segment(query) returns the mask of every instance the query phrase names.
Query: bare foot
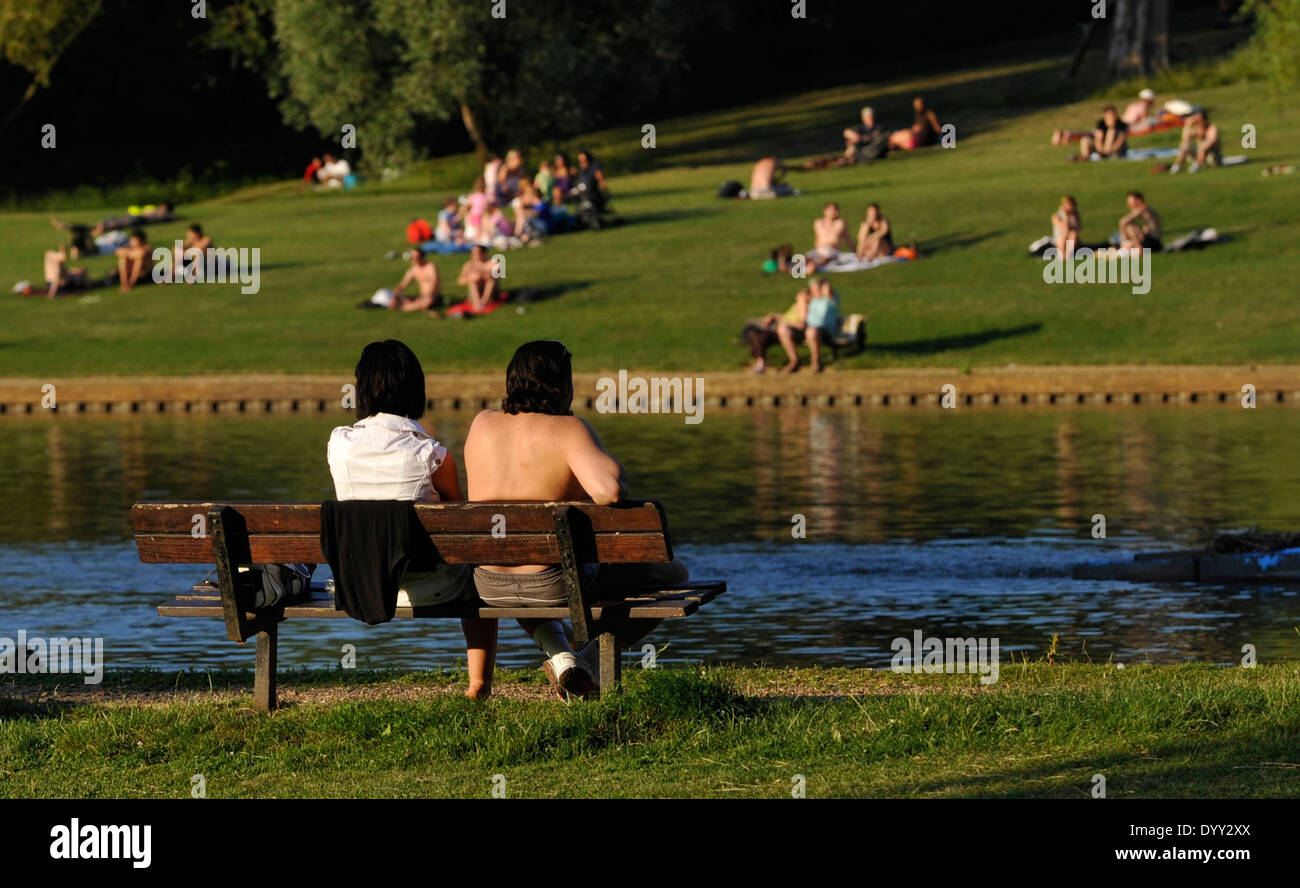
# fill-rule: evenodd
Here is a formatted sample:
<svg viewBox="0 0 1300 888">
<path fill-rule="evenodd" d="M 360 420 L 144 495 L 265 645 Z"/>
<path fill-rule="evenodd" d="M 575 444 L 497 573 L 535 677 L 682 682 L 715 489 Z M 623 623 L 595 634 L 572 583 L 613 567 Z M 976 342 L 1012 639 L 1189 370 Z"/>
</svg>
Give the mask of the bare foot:
<svg viewBox="0 0 1300 888">
<path fill-rule="evenodd" d="M 780 371 L 782 373 L 794 373 L 798 371 L 799 367 L 798 363 L 790 363 L 783 367 Z"/>
<path fill-rule="evenodd" d="M 471 682 L 465 693 L 465 698 L 473 700 L 485 700 L 489 698 L 491 694 L 491 687 L 485 682 Z"/>
</svg>

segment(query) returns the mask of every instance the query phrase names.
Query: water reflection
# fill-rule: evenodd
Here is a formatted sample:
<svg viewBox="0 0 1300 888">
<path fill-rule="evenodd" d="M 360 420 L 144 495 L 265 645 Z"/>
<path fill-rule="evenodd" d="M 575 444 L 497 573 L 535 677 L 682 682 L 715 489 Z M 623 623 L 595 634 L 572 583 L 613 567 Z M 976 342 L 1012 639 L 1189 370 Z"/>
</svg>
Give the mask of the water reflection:
<svg viewBox="0 0 1300 888">
<path fill-rule="evenodd" d="M 1236 661 L 1243 643 L 1255 643 L 1262 658 L 1298 655 L 1300 610 L 1294 591 L 1277 587 L 1237 590 L 1072 581 L 1069 565 L 1141 545 L 1181 545 L 1221 527 L 1300 528 L 1300 483 L 1291 470 L 1300 410 L 1146 407 L 1139 409 L 876 410 L 789 408 L 709 412 L 701 425 L 687 426 L 674 416 L 589 416 L 606 444 L 627 466 L 635 493 L 663 500 L 680 547 L 699 575 L 725 576 L 734 589 L 705 612 L 662 633 L 673 656 L 787 663 L 885 664 L 891 639 L 921 627 L 931 635 L 999 635 L 1004 650 L 1037 650 L 1057 631 L 1066 650 L 1095 658 Z M 323 447 L 339 416 L 137 416 L 7 420 L 2 426 L 0 525 L 0 632 L 102 634 L 118 665 L 178 666 L 247 661 L 247 651 L 224 642 L 217 621 L 161 620 L 152 607 L 202 575 L 194 566 L 140 566 L 130 543 L 127 511 L 133 500 L 154 498 L 320 500 L 333 494 Z M 419 667 L 456 661 L 460 643 L 455 625 L 406 624 L 372 629 L 342 621 L 286 628 L 283 661 L 326 665 L 344 642 L 359 643 L 374 661 Z M 459 453 L 471 414 L 433 417 L 434 432 Z M 510 634 L 503 662 L 532 663 L 534 654 Z M 1090 539 L 1091 515 L 1105 514 L 1109 539 Z M 791 537 L 794 515 L 806 518 L 807 540 Z"/>
</svg>

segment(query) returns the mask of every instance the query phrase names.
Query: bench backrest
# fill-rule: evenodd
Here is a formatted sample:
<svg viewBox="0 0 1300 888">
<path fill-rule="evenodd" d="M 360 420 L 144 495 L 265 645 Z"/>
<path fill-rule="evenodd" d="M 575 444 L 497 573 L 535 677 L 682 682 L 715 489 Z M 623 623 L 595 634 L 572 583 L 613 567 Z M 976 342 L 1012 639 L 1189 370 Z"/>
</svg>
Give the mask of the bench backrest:
<svg viewBox="0 0 1300 888">
<path fill-rule="evenodd" d="M 630 501 L 608 506 L 577 502 L 417 503 L 416 512 L 442 558 L 449 563 L 509 565 L 562 563 L 557 514 L 563 512 L 571 529 L 574 552 L 580 562 L 625 563 L 667 562 L 673 558 L 663 509 L 656 501 Z M 216 563 L 209 525 L 213 513 L 227 507 L 236 511 L 246 525 L 251 563 L 324 563 L 320 542 L 320 503 L 138 502 L 130 510 L 140 561 L 147 563 Z"/>
</svg>

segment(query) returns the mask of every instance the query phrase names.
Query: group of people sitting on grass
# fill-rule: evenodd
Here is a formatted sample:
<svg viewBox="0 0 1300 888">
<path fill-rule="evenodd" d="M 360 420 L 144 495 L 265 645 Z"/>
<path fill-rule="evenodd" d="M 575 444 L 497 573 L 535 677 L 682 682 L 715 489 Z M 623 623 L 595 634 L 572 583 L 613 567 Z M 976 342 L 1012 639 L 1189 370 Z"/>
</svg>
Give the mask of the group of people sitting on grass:
<svg viewBox="0 0 1300 888">
<path fill-rule="evenodd" d="M 1144 249 L 1158 251 L 1163 248 L 1161 218 L 1158 212 L 1147 203 L 1143 194 L 1137 191 L 1129 191 L 1124 198 L 1129 211 L 1117 222 L 1117 230 L 1108 243 L 1089 247 L 1096 250 L 1113 250 L 1136 253 Z M 1084 245 L 1080 240 L 1081 218 L 1076 200 L 1072 195 L 1062 195 L 1057 209 L 1050 217 L 1052 235 L 1031 245 L 1031 250 L 1038 252 L 1050 246 L 1056 249 L 1058 257 L 1068 260 L 1073 257 L 1075 249 Z"/>
<path fill-rule="evenodd" d="M 348 161 L 330 152 L 325 152 L 321 156 L 313 157 L 304 172 L 302 179 L 302 188 L 314 187 L 333 188 L 348 188 L 356 186 L 357 180 Z"/>
<path fill-rule="evenodd" d="M 468 195 L 447 198 L 432 229 L 421 220 L 412 220 L 412 225 L 423 224 L 420 234 L 439 245 L 458 246 L 472 244 L 487 244 L 502 249 L 537 241 L 547 236 L 581 228 L 599 228 L 608 211 L 609 191 L 601 165 L 589 151 L 579 151 L 576 167 L 563 152 L 541 162 L 535 175 L 530 174 L 519 151 L 511 149 L 504 159 L 495 156 L 490 159 Z"/>
<path fill-rule="evenodd" d="M 484 501 L 590 501 L 603 506 L 628 498 L 628 480 L 624 468 L 605 448 L 589 424 L 571 413 L 574 394 L 571 353 L 557 340 L 527 342 L 516 351 L 507 368 L 505 397 L 500 409 L 483 410 L 473 421 L 463 447 L 467 488 L 462 492 L 454 456 L 420 422 L 426 407 L 426 378 L 417 356 L 402 342 L 391 340 L 366 345 L 356 366 L 357 422 L 333 429 L 326 450 L 337 499 L 427 502 Z M 443 605 L 456 603 L 517 608 L 569 607 L 564 575 L 557 565 L 443 565 L 430 570 L 405 572 L 397 599 L 399 606 Z M 585 697 L 598 691 L 598 648 L 595 641 L 575 650 L 570 628 L 560 619 L 519 619 L 518 624 L 545 653 L 545 676 L 560 698 Z M 680 560 L 661 564 L 580 564 L 580 581 L 587 600 L 616 599 L 644 587 L 686 582 L 690 575 Z M 498 641 L 498 619 L 462 618 L 469 684 L 465 696 L 481 700 L 490 696 Z M 657 625 L 658 620 L 636 620 L 615 631 L 620 649 L 629 649 Z"/>
<path fill-rule="evenodd" d="M 923 97 L 917 96 L 912 100 L 913 122 L 909 127 L 888 131 L 878 124 L 873 106 L 863 106 L 860 111 L 860 122 L 845 129 L 842 134 L 845 146 L 843 153 L 837 156 L 818 158 L 805 163 L 805 168 L 818 169 L 830 166 L 845 166 L 883 158 L 892 150 L 912 150 L 937 144 L 942 134 L 942 126 L 936 114 L 926 103 Z"/>
<path fill-rule="evenodd" d="M 852 253 L 858 260 L 867 261 L 889 257 L 895 252 L 890 221 L 884 216 L 878 203 L 869 203 L 862 222 L 858 227 L 856 245 L 851 241 L 845 220 L 841 217 L 838 203 L 832 201 L 825 205 L 821 216 L 814 220 L 814 246 L 806 256 L 806 272 L 812 274 L 819 268 L 839 261 L 843 253 Z"/>
<path fill-rule="evenodd" d="M 840 320 L 840 296 L 824 277 L 814 279 L 805 287 L 799 290 L 792 305 L 782 314 L 773 313 L 746 321 L 741 337 L 752 357 L 751 373 L 762 374 L 767 370 L 766 356 L 768 348 L 779 343 L 789 360 L 779 371 L 783 373 L 796 373 L 800 366 L 797 345 L 807 343 L 810 354 L 810 366 L 813 372 L 822 372 L 821 348 L 837 333 Z"/>
<path fill-rule="evenodd" d="M 440 275 L 434 262 L 421 249 L 412 249 L 409 254 L 409 265 L 401 280 L 378 304 L 391 310 L 408 311 L 424 311 L 435 315 L 443 306 Z M 469 314 L 479 313 L 495 300 L 503 296 L 499 283 L 499 274 L 496 261 L 488 257 L 483 244 L 474 244 L 471 249 L 469 259 L 463 264 L 456 282 L 466 288 L 466 307 Z M 407 295 L 407 290 L 413 287 L 417 290 L 416 295 Z"/>
<path fill-rule="evenodd" d="M 55 228 L 72 233 L 71 240 L 45 251 L 43 264 L 44 296 L 51 299 L 63 294 L 116 285 L 124 293 L 140 284 L 153 282 L 148 266 L 154 251 L 141 224 L 169 221 L 175 218 L 170 204 L 161 204 L 127 216 L 111 217 L 93 226 L 76 225 L 56 219 L 50 220 Z M 173 281 L 190 281 L 201 279 L 204 255 L 214 244 L 197 221 L 188 227 L 182 242 L 182 252 L 172 258 L 175 263 Z M 103 278 L 92 278 L 85 267 L 70 264 L 85 257 L 110 253 L 116 257 L 116 267 Z M 127 234 L 115 226 L 130 221 L 137 226 Z M 192 263 L 198 263 L 192 273 L 186 274 Z"/>
<path fill-rule="evenodd" d="M 1169 100 L 1158 111 L 1155 107 L 1156 95 L 1151 89 L 1143 89 L 1136 100 L 1128 105 L 1121 115 L 1114 104 L 1107 104 L 1091 131 L 1054 130 L 1051 141 L 1054 146 L 1078 140 L 1080 150 L 1070 158 L 1076 161 L 1084 161 L 1126 157 L 1130 150 L 1130 139 L 1151 133 L 1181 127 L 1182 131 L 1179 147 L 1168 172 L 1177 173 L 1184 169 L 1191 174 L 1208 165 L 1220 165 L 1223 160 L 1219 129 L 1205 109 L 1181 100 Z"/>
</svg>

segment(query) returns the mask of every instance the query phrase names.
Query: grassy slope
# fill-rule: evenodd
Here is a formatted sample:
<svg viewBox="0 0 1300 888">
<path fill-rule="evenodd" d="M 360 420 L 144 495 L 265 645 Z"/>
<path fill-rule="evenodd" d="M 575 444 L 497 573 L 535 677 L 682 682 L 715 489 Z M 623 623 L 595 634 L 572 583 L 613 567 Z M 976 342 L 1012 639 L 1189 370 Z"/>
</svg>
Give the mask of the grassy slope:
<svg viewBox="0 0 1300 888">
<path fill-rule="evenodd" d="M 1296 796 L 1295 766 L 1300 759 L 1300 672 L 1294 664 L 1256 668 L 1055 665 L 1004 665 L 997 685 L 982 689 L 971 676 L 902 676 L 865 670 L 671 669 L 630 674 L 628 693 L 603 702 L 568 706 L 547 700 L 496 700 L 483 707 L 458 698 L 450 676 L 310 673 L 289 680 L 291 686 L 346 684 L 345 702 L 297 705 L 268 717 L 253 716 L 245 693 L 146 705 L 0 699 L 0 796 L 185 796 L 193 773 L 206 776 L 208 796 L 488 796 L 493 774 L 504 774 L 510 796 L 789 796 L 793 774 L 806 776 L 808 796 L 987 796 L 1088 797 L 1094 773 L 1105 774 L 1110 797 L 1225 797 Z M 208 689 L 208 675 L 155 676 L 108 675 L 105 687 L 145 690 Z M 368 699 L 364 689 L 396 682 L 427 687 L 416 699 Z M 501 685 L 536 684 L 536 675 L 524 672 L 501 679 Z M 247 686 L 247 675 L 217 677 L 218 689 L 232 679 Z"/>
<path fill-rule="evenodd" d="M 1260 177 L 1264 166 L 1295 159 L 1284 147 L 1300 141 L 1300 124 L 1252 84 L 1179 91 L 1210 106 L 1230 143 L 1244 122 L 1257 126 L 1259 143 L 1248 165 L 1189 176 L 1150 176 L 1145 163 L 1071 164 L 1045 138 L 1055 126 L 1086 124 L 1097 117 L 1097 99 L 1041 111 L 1058 80 L 1060 61 L 1028 61 L 889 84 L 842 87 L 720 113 L 657 122 L 658 148 L 643 152 L 637 126 L 595 135 L 591 141 L 619 168 L 645 171 L 613 177 L 617 208 L 631 224 L 612 231 L 571 235 L 509 255 L 508 281 L 515 286 L 568 286 L 552 301 L 464 323 L 357 311 L 355 303 L 399 278 L 403 263 L 384 260 L 412 215 L 432 216 L 448 182 L 467 182 L 472 166 L 453 157 L 401 182 L 340 194 L 299 194 L 290 186 L 262 187 L 185 209 L 223 244 L 262 248 L 262 293 L 244 297 L 235 285 L 144 288 L 130 295 L 98 290 L 98 301 L 46 301 L 5 295 L 7 320 L 0 338 L 0 375 L 349 371 L 365 341 L 395 335 L 413 344 L 429 369 L 498 370 L 521 340 L 562 336 L 575 352 L 578 369 L 708 370 L 741 367 L 744 354 L 730 342 L 746 316 L 786 308 L 796 288 L 788 279 L 763 278 L 756 269 L 770 247 L 785 240 L 805 249 L 818 207 L 833 198 L 855 224 L 870 200 L 882 202 L 902 242 L 917 240 L 930 259 L 834 279 L 847 310 L 869 313 L 873 346 L 841 367 L 1082 363 L 1210 363 L 1295 361 L 1300 320 L 1289 271 L 1300 230 L 1294 211 L 1297 179 Z M 1080 199 L 1086 239 L 1109 236 L 1128 188 L 1143 188 L 1173 234 L 1212 224 L 1233 241 L 1201 253 L 1157 257 L 1152 292 L 1140 297 L 1124 286 L 1048 287 L 1022 249 L 1044 231 L 1060 192 Z M 770 150 L 791 157 L 835 149 L 839 131 L 865 99 L 875 103 L 887 121 L 903 119 L 906 98 L 919 90 L 959 129 L 955 150 L 929 149 L 860 168 L 791 175 L 803 197 L 755 204 L 717 200 L 712 193 L 723 179 L 747 179 L 751 160 Z M 0 282 L 39 276 L 39 252 L 55 240 L 43 213 L 12 213 L 0 217 Z M 157 244 L 180 234 L 181 224 L 151 229 Z M 88 220 L 114 208 L 82 208 L 66 215 Z M 444 277 L 454 277 L 460 259 L 439 258 Z M 1178 138 L 1167 132 L 1139 144 L 1165 144 Z"/>
</svg>

